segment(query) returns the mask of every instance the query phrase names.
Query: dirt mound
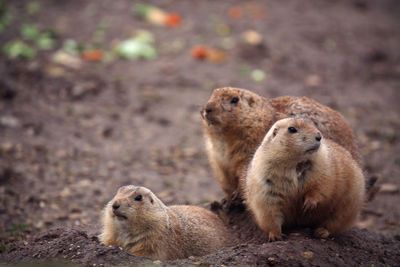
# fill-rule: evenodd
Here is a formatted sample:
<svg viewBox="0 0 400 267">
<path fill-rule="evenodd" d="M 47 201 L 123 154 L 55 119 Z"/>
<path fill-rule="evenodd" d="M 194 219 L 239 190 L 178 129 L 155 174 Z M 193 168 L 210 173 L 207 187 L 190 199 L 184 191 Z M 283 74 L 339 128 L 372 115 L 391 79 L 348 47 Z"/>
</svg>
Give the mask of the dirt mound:
<svg viewBox="0 0 400 267">
<path fill-rule="evenodd" d="M 352 229 L 337 237 L 326 240 L 312 238 L 311 230 L 307 229 L 287 232 L 283 241 L 270 243 L 266 242 L 265 235 L 252 223 L 251 218 L 242 205 L 237 203 L 215 202 L 211 205 L 213 210 L 223 216 L 236 236 L 238 245 L 234 247 L 224 249 L 203 257 L 192 257 L 182 260 L 163 262 L 150 260 L 145 258 L 132 256 L 116 247 L 107 247 L 99 243 L 97 236 L 99 231 L 97 226 L 88 226 L 84 228 L 56 228 L 37 235 L 26 241 L 15 243 L 12 248 L 1 256 L 0 260 L 12 263 L 18 262 L 49 261 L 70 262 L 87 266 L 114 266 L 120 264 L 146 264 L 150 263 L 168 265 L 212 265 L 216 266 L 223 265 L 274 265 L 287 266 L 300 265 L 304 266 L 325 265 L 396 265 L 400 260 L 400 241 L 388 239 L 382 236 L 371 233 L 365 230 Z"/>
</svg>

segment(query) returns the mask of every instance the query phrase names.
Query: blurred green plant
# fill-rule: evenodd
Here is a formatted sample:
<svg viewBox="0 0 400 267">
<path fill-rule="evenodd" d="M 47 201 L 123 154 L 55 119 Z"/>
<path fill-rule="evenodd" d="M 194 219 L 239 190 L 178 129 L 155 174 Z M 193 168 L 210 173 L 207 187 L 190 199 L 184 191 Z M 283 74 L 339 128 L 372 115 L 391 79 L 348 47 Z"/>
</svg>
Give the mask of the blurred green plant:
<svg viewBox="0 0 400 267">
<path fill-rule="evenodd" d="M 46 31 L 40 32 L 39 28 L 37 25 L 31 24 L 23 24 L 21 27 L 20 32 L 21 36 L 26 40 L 34 41 L 36 45 L 39 50 L 50 50 L 54 48 L 56 44 L 55 39 L 55 34 L 51 31 Z"/>
<path fill-rule="evenodd" d="M 253 80 L 257 82 L 260 82 L 266 79 L 266 73 L 262 70 L 258 69 L 254 69 L 256 70 L 253 70 L 250 74 Z"/>
<path fill-rule="evenodd" d="M 107 31 L 110 26 L 110 24 L 108 20 L 103 19 L 100 22 L 97 26 L 93 34 L 92 43 L 94 47 L 99 47 L 104 42 L 105 36 Z"/>
<path fill-rule="evenodd" d="M 22 223 L 20 224 L 12 224 L 7 230 L 7 231 L 14 232 L 22 232 L 28 230 L 32 229 L 31 228 L 31 225 Z"/>
<path fill-rule="evenodd" d="M 31 24 L 23 24 L 20 29 L 20 33 L 23 38 L 27 40 L 36 40 L 40 34 L 40 31 L 37 25 Z"/>
<path fill-rule="evenodd" d="M 74 56 L 78 56 L 83 49 L 83 46 L 76 41 L 72 39 L 68 39 L 64 40 L 62 48 L 64 51 Z"/>
<path fill-rule="evenodd" d="M 49 31 L 47 31 L 41 33 L 36 40 L 36 44 L 39 49 L 42 50 L 50 50 L 55 48 L 56 42 L 54 37 L 55 37 L 53 33 Z"/>
<path fill-rule="evenodd" d="M 7 42 L 3 47 L 3 51 L 6 56 L 11 59 L 19 58 L 28 59 L 33 59 L 36 55 L 36 50 L 32 47 L 20 40 L 14 40 Z"/>
<path fill-rule="evenodd" d="M 117 55 L 123 58 L 130 59 L 155 59 L 157 56 L 157 52 L 155 48 L 154 48 L 152 44 L 154 41 L 154 36 L 149 31 L 139 30 L 135 36 L 129 39 L 123 41 L 116 46 L 116 51 Z"/>
<path fill-rule="evenodd" d="M 11 243 L 6 243 L 3 241 L 1 241 L 0 244 L 0 252 L 3 253 L 7 251 L 10 247 L 11 245 Z"/>
<path fill-rule="evenodd" d="M 237 70 L 239 74 L 245 76 L 249 75 L 250 71 L 250 67 L 247 65 L 242 65 L 240 66 L 239 66 Z"/>
<path fill-rule="evenodd" d="M 6 1 L 4 0 L 0 0 L 0 33 L 4 31 L 11 23 L 13 19 L 13 16 L 11 12 L 6 7 Z"/>
</svg>

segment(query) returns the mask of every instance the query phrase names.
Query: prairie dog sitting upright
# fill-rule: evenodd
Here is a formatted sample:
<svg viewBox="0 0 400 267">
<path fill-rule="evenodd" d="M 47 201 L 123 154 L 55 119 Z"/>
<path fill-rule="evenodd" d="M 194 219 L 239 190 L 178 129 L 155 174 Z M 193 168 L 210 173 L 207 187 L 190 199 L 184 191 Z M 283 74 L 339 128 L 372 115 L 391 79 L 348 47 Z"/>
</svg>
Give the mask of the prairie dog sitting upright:
<svg viewBox="0 0 400 267">
<path fill-rule="evenodd" d="M 300 116 L 305 117 L 313 121 L 325 138 L 334 141 L 349 151 L 357 163 L 361 162 L 359 153 L 352 130 L 341 114 L 326 106 L 306 97 L 299 97 L 285 96 L 274 98 L 265 98 L 245 89 L 227 87 L 215 89 L 207 103 L 203 106 L 201 113 L 205 135 L 206 149 L 210 163 L 220 184 L 228 199 L 235 193 L 241 194 L 241 178 L 245 172 L 253 154 L 270 128 L 277 120 L 289 117 Z"/>
<path fill-rule="evenodd" d="M 301 225 L 314 227 L 316 235 L 325 238 L 332 234 L 340 233 L 352 225 L 362 209 L 365 197 L 365 184 L 364 177 L 360 168 L 349 152 L 332 141 L 323 138 L 320 131 L 307 119 L 286 118 L 278 121 L 273 125 L 258 148 L 251 162 L 244 183 L 245 199 L 248 207 L 253 214 L 257 224 L 268 236 L 271 241 L 281 238 L 281 226 Z"/>
</svg>

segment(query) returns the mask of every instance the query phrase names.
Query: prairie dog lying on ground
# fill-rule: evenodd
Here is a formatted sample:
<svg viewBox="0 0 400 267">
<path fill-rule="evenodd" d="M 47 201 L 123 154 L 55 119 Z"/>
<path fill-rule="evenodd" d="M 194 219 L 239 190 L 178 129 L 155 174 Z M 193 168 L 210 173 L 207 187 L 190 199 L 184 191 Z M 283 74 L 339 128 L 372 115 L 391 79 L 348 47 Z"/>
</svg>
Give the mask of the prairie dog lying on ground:
<svg viewBox="0 0 400 267">
<path fill-rule="evenodd" d="M 175 259 L 186 258 L 190 256 L 201 256 L 215 251 L 224 247 L 232 245 L 232 238 L 230 233 L 221 220 L 212 212 L 200 207 L 194 206 L 167 206 L 151 191 L 144 187 L 130 185 L 121 187 L 113 199 L 105 207 L 102 218 L 103 224 L 103 231 L 100 237 L 101 242 L 107 245 L 114 245 L 122 247 L 123 249 L 136 256 L 144 256 L 156 259 L 170 260 Z"/>
</svg>

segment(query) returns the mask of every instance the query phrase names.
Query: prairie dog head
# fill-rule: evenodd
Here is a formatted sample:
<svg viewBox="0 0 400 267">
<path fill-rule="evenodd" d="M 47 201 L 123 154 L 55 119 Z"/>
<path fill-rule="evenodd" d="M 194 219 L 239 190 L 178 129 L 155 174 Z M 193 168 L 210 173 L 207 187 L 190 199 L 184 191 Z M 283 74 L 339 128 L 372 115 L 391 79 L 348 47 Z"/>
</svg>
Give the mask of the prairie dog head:
<svg viewBox="0 0 400 267">
<path fill-rule="evenodd" d="M 256 122 L 254 117 L 257 111 L 262 105 L 263 99 L 256 94 L 244 89 L 236 88 L 226 87 L 224 88 L 215 89 L 209 100 L 203 107 L 201 111 L 201 114 L 204 124 L 216 131 L 220 130 L 229 131 L 242 130 L 243 127 L 250 126 Z"/>
<path fill-rule="evenodd" d="M 309 159 L 314 152 L 318 151 L 321 143 L 322 137 L 321 133 L 310 120 L 299 118 L 287 118 L 278 121 L 272 126 L 266 135 L 260 147 L 264 149 L 267 153 L 271 153 L 272 157 L 280 161 L 285 161 L 285 160 L 296 163 Z"/>
<path fill-rule="evenodd" d="M 120 187 L 114 197 L 107 205 L 105 210 L 106 214 L 110 218 L 117 228 L 119 227 L 128 228 L 138 234 L 157 227 L 157 224 L 162 223 L 166 217 L 166 207 L 152 192 L 152 191 L 144 187 L 130 185 Z"/>
</svg>

